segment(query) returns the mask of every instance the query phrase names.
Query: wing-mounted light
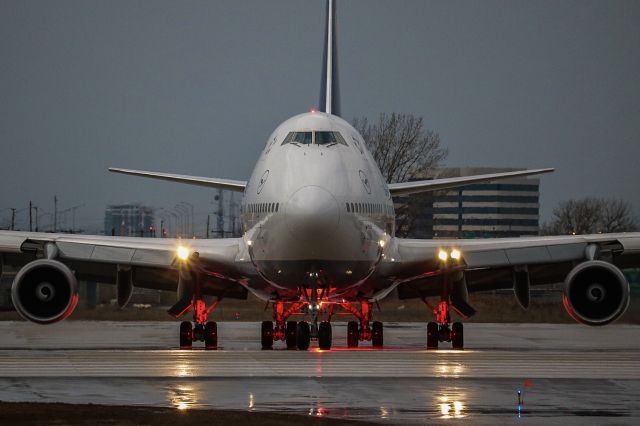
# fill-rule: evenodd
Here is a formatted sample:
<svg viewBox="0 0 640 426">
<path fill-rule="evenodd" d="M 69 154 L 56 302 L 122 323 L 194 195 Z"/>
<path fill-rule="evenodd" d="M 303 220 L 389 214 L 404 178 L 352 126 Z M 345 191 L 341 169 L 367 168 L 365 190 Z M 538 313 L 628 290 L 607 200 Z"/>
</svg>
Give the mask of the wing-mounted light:
<svg viewBox="0 0 640 426">
<path fill-rule="evenodd" d="M 190 256 L 191 256 L 191 251 L 188 247 L 181 245 L 177 247 L 176 251 L 176 255 L 179 260 L 183 262 L 184 262 L 188 261 Z"/>
<path fill-rule="evenodd" d="M 451 266 L 451 263 L 460 264 L 462 261 L 463 256 L 461 250 L 454 248 L 440 248 L 437 253 L 437 258 L 443 265 L 447 266 Z"/>
</svg>

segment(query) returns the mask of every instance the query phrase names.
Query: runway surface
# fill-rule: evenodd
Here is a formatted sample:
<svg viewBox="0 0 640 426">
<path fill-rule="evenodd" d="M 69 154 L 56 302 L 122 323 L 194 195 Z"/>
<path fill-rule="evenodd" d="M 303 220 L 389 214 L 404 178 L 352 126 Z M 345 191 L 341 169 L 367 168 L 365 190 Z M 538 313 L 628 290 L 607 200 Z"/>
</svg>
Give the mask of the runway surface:
<svg viewBox="0 0 640 426">
<path fill-rule="evenodd" d="M 346 324 L 334 324 L 334 349 L 330 351 L 259 350 L 259 323 L 219 323 L 219 338 L 222 348 L 217 351 L 183 351 L 176 348 L 178 324 L 169 322 L 101 322 L 67 321 L 53 326 L 39 326 L 23 322 L 0 322 L 0 400 L 169 406 L 180 409 L 213 408 L 285 412 L 389 423 L 421 423 L 471 420 L 475 423 L 518 422 L 546 424 L 551 420 L 571 424 L 640 424 L 640 327 L 623 325 L 595 328 L 577 325 L 469 324 L 465 326 L 466 350 L 425 351 L 425 324 L 385 323 L 385 350 L 371 350 L 368 344 L 357 350 L 346 350 Z M 518 411 L 518 389 L 523 400 Z"/>
</svg>

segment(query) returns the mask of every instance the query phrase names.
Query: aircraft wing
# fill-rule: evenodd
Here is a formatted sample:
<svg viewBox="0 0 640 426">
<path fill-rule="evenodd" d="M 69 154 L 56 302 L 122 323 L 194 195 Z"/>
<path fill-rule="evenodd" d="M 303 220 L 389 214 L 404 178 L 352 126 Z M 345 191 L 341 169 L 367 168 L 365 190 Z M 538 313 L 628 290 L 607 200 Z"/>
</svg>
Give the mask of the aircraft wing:
<svg viewBox="0 0 640 426">
<path fill-rule="evenodd" d="M 481 239 L 429 240 L 397 239 L 393 251 L 396 258 L 387 260 L 381 268 L 381 273 L 397 285 L 398 293 L 401 298 L 424 297 L 439 295 L 441 288 L 437 281 L 441 262 L 438 258 L 439 251 L 443 250 L 449 253 L 454 249 L 461 251 L 461 259 L 456 266 L 465 272 L 465 279 L 469 292 L 514 287 L 514 272 L 526 271 L 531 286 L 563 282 L 569 273 L 578 263 L 588 260 L 603 260 L 621 268 L 640 267 L 640 233 L 620 233 L 587 235 Z"/>
<path fill-rule="evenodd" d="M 388 186 L 391 196 L 402 196 L 416 193 L 433 191 L 456 187 L 464 186 L 470 184 L 478 183 L 518 177 L 534 175 L 553 172 L 554 168 L 538 169 L 526 170 L 469 176 L 445 178 L 397 183 L 388 184 Z"/>
<path fill-rule="evenodd" d="M 108 168 L 111 172 L 163 180 L 189 184 L 212 188 L 216 188 L 239 192 L 243 192 L 247 184 L 247 181 L 242 181 L 204 177 L 185 175 L 146 171 L 126 169 L 116 168 Z"/>
<path fill-rule="evenodd" d="M 55 259 L 67 265 L 75 274 L 78 279 L 103 283 L 115 283 L 118 267 L 131 267 L 133 271 L 133 279 L 135 287 L 176 291 L 178 282 L 178 262 L 176 250 L 179 244 L 199 253 L 199 262 L 205 269 L 216 272 L 215 276 L 208 277 L 205 286 L 206 294 L 230 297 L 246 298 L 246 290 L 236 283 L 244 278 L 238 270 L 236 261 L 240 250 L 241 239 L 234 238 L 197 240 L 191 239 L 147 238 L 101 236 L 8 231 L 0 231 L 0 261 L 5 273 L 12 268 L 16 270 L 31 261 L 44 257 L 45 247 L 50 243 L 54 245 L 57 252 Z"/>
</svg>

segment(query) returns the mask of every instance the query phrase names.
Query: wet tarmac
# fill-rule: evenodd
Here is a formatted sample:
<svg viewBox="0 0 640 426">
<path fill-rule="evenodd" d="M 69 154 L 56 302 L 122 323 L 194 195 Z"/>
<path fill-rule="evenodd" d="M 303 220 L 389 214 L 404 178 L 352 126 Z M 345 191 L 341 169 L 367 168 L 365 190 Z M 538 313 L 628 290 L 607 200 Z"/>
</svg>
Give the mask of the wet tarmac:
<svg viewBox="0 0 640 426">
<path fill-rule="evenodd" d="M 387 423 L 423 423 L 468 422 L 490 424 L 514 422 L 532 424 L 564 423 L 569 424 L 640 424 L 640 326 L 616 325 L 596 329 L 578 325 L 470 324 L 465 325 L 466 350 L 425 351 L 425 324 L 385 323 L 385 350 L 371 350 L 368 344 L 357 350 L 346 350 L 346 325 L 334 324 L 334 347 L 331 351 L 312 350 L 307 352 L 281 350 L 261 351 L 259 347 L 259 323 L 219 323 L 219 337 L 222 348 L 217 351 L 183 351 L 176 349 L 178 323 L 166 322 L 100 322 L 68 321 L 48 327 L 21 322 L 0 322 L 0 400 L 166 406 L 181 409 L 209 408 L 285 412 Z"/>
</svg>

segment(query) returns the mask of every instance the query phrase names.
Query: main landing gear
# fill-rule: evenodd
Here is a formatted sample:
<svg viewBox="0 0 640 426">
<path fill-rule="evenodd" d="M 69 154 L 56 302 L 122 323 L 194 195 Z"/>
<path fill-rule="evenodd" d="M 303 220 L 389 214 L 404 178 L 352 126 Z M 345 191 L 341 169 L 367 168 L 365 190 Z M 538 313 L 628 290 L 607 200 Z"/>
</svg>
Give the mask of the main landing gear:
<svg viewBox="0 0 640 426">
<path fill-rule="evenodd" d="M 218 338 L 217 323 L 214 321 L 207 321 L 208 315 L 219 302 L 219 299 L 208 306 L 202 294 L 202 284 L 200 276 L 197 270 L 197 256 L 195 256 L 189 265 L 184 267 L 180 272 L 181 276 L 179 286 L 183 295 L 177 303 L 169 309 L 169 313 L 177 318 L 179 318 L 186 314 L 192 309 L 194 313 L 193 322 L 187 321 L 181 322 L 179 335 L 180 349 L 192 349 L 193 342 L 198 341 L 203 341 L 205 345 L 205 349 L 214 350 L 218 348 Z"/>
<path fill-rule="evenodd" d="M 438 306 L 438 309 L 435 311 L 437 322 L 429 322 L 427 325 L 427 349 L 438 349 L 439 342 L 451 342 L 453 350 L 462 350 L 464 345 L 463 328 L 463 324 L 460 322 L 454 322 L 450 328 L 449 301 L 441 301 Z"/>
<path fill-rule="evenodd" d="M 464 341 L 463 324 L 460 322 L 455 322 L 451 324 L 450 309 L 453 308 L 457 314 L 464 318 L 469 318 L 475 314 L 475 309 L 468 304 L 468 293 L 464 276 L 461 272 L 444 271 L 442 285 L 442 291 L 439 304 L 435 310 L 426 299 L 422 299 L 434 313 L 437 321 L 427 323 L 427 349 L 437 349 L 439 342 L 451 342 L 453 350 L 462 350 L 464 346 Z"/>
<path fill-rule="evenodd" d="M 194 303 L 195 307 L 194 314 L 194 322 L 184 321 L 180 323 L 180 349 L 192 349 L 193 342 L 198 341 L 203 341 L 207 350 L 214 350 L 218 348 L 218 340 L 217 323 L 214 321 L 207 321 L 207 315 L 217 303 L 217 301 L 208 308 L 203 300 L 199 300 Z"/>
<path fill-rule="evenodd" d="M 313 326 L 306 321 L 301 321 L 297 322 L 288 320 L 291 315 L 305 313 L 300 311 L 308 304 L 305 302 L 297 302 L 289 304 L 289 307 L 285 309 L 285 302 L 274 302 L 274 312 L 275 326 L 273 321 L 263 321 L 261 328 L 261 345 L 263 350 L 268 350 L 273 348 L 274 341 L 285 341 L 287 349 L 292 350 L 308 350 L 313 336 L 317 338 L 321 349 L 331 349 L 331 324 L 327 321 L 322 321 L 318 328 L 317 321 L 317 315 L 312 315 L 313 319 Z"/>
<path fill-rule="evenodd" d="M 347 326 L 347 347 L 356 348 L 361 341 L 371 341 L 374 348 L 383 348 L 383 324 L 378 321 L 371 322 L 370 302 L 362 301 L 356 304 L 351 302 L 329 303 L 327 319 L 319 322 L 321 304 L 303 301 L 288 304 L 288 309 L 283 302 L 274 302 L 274 321 L 263 321 L 261 327 L 261 343 L 263 351 L 272 349 L 275 341 L 285 341 L 288 350 L 308 350 L 312 340 L 317 340 L 319 350 L 330 350 L 332 346 L 332 326 L 330 321 L 336 305 L 340 306 L 347 312 L 342 312 L 354 315 L 360 321 L 350 321 Z M 288 321 L 289 317 L 295 314 L 307 314 L 311 315 L 311 321 Z"/>
<path fill-rule="evenodd" d="M 382 348 L 384 343 L 383 332 L 383 326 L 382 322 L 378 321 L 371 322 L 371 307 L 369 301 L 361 301 L 359 309 L 354 303 L 346 302 L 342 304 L 343 308 L 355 316 L 360 321 L 349 321 L 347 328 L 347 346 L 350 348 L 357 348 L 360 341 L 372 341 L 372 348 Z"/>
</svg>

